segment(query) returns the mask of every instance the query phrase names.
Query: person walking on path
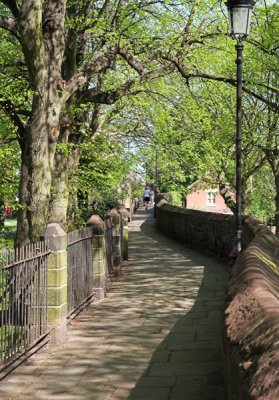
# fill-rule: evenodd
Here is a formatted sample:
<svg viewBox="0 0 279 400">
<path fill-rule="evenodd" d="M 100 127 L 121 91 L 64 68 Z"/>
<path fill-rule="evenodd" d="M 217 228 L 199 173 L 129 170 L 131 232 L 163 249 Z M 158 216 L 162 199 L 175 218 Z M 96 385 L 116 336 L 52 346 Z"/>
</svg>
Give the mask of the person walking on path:
<svg viewBox="0 0 279 400">
<path fill-rule="evenodd" d="M 146 210 L 148 210 L 148 204 L 150 200 L 150 191 L 148 187 L 146 187 L 143 194 L 143 198 L 145 209 Z"/>
</svg>

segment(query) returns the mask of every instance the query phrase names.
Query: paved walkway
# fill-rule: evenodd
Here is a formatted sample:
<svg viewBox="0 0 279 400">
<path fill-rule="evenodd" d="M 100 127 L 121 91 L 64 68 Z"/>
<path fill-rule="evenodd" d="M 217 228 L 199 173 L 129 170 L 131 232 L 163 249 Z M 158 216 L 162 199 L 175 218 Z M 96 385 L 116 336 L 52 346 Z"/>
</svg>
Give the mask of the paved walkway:
<svg viewBox="0 0 279 400">
<path fill-rule="evenodd" d="M 77 321 L 70 327 L 67 341 L 57 349 L 37 355 L 15 371 L 9 379 L 0 384 L 0 399 L 59 400 L 138 400 L 225 400 L 221 343 L 221 324 L 224 304 L 224 287 L 227 281 L 228 270 L 224 262 L 210 258 L 188 249 L 156 232 L 151 219 L 145 211 L 139 210 L 130 226 L 129 237 L 129 261 L 124 267 L 122 276 L 110 285 L 107 298 L 99 303 L 94 303 L 80 315 Z"/>
</svg>

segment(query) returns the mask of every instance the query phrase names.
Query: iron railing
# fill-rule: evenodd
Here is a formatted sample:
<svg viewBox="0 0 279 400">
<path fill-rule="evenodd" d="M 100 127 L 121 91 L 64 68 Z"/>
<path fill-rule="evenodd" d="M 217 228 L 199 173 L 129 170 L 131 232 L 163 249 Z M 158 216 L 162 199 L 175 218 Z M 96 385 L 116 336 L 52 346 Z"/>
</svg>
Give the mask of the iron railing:
<svg viewBox="0 0 279 400">
<path fill-rule="evenodd" d="M 22 354 L 27 356 L 47 339 L 49 331 L 48 322 L 48 257 L 51 253 L 44 241 L 17 249 L 0 251 L 0 373 L 5 373 L 11 367 L 15 365 L 15 361 L 22 362 Z M 67 288 L 68 318 L 73 318 L 84 306 L 90 302 L 95 295 L 93 287 L 93 231 L 91 226 L 77 231 L 68 233 L 67 238 Z M 113 273 L 113 241 L 112 222 L 109 218 L 104 224 L 105 253 L 106 261 L 106 275 L 108 279 Z M 121 225 L 121 240 L 122 238 L 122 223 Z"/>
<path fill-rule="evenodd" d="M 67 286 L 68 315 L 74 313 L 77 308 L 89 298 L 93 295 L 93 276 L 92 239 L 93 235 L 91 226 L 80 230 L 68 233 L 67 263 L 68 267 L 68 288 Z"/>
<path fill-rule="evenodd" d="M 21 248 L 9 250 L 3 250 L 0 256 L 1 258 L 0 267 L 0 369 L 2 370 L 13 361 L 19 357 L 38 342 L 48 333 L 47 308 L 47 290 L 48 286 L 47 265 L 47 260 L 50 253 L 45 242 L 35 243 Z"/>
</svg>

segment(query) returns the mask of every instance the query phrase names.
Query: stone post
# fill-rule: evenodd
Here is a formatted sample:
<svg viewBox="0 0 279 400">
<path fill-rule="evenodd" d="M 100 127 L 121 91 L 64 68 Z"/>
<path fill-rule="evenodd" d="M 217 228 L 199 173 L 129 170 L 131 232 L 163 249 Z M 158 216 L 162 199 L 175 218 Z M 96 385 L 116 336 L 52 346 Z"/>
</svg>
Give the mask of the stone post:
<svg viewBox="0 0 279 400">
<path fill-rule="evenodd" d="M 107 270 L 106 251 L 104 231 L 104 223 L 101 218 L 97 215 L 92 215 L 88 221 L 86 226 L 91 226 L 93 231 L 92 246 L 92 250 L 93 258 L 92 262 L 93 266 L 93 289 L 96 293 L 98 300 L 102 299 L 106 297 L 106 286 Z"/>
<path fill-rule="evenodd" d="M 110 219 L 111 217 L 112 225 L 112 246 L 113 270 L 115 274 L 116 275 L 120 275 L 121 265 L 121 242 L 120 221 L 120 216 L 116 209 L 112 209 L 109 214 Z"/>
<path fill-rule="evenodd" d="M 48 264 L 48 323 L 52 331 L 51 336 L 54 345 L 58 345 L 65 339 L 67 332 L 67 312 L 68 314 L 67 305 L 67 235 L 58 223 L 52 223 L 48 224 L 44 233 L 44 239 L 47 243 L 48 247 L 52 252 L 49 257 Z"/>
<path fill-rule="evenodd" d="M 132 222 L 134 218 L 134 204 L 132 194 L 132 186 L 130 180 L 128 186 L 129 200 L 130 205 L 129 206 L 130 210 L 129 208 L 130 214 L 130 221 Z"/>
<path fill-rule="evenodd" d="M 122 235 L 122 245 L 121 243 L 122 259 L 124 260 L 128 260 L 128 213 L 124 205 L 121 205 L 119 208 L 119 213 L 121 217 L 122 221 L 123 232 Z"/>
</svg>

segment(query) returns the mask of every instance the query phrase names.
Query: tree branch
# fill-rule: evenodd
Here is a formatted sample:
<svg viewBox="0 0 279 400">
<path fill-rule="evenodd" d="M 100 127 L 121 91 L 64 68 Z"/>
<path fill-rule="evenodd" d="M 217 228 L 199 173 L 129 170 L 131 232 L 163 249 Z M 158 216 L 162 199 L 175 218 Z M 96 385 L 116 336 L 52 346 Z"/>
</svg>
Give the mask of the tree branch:
<svg viewBox="0 0 279 400">
<path fill-rule="evenodd" d="M 77 96 L 77 102 L 81 104 L 92 102 L 93 103 L 108 104 L 112 104 L 116 102 L 120 97 L 127 94 L 135 95 L 142 92 L 146 93 L 149 91 L 143 90 L 137 90 L 134 92 L 129 92 L 133 85 L 139 82 L 142 84 L 143 83 L 166 75 L 166 73 L 171 73 L 174 69 L 171 64 L 170 66 L 164 67 L 158 69 L 147 73 L 140 76 L 139 80 L 135 79 L 126 82 L 116 89 L 105 92 L 102 91 L 96 87 L 94 88 L 81 91 Z M 167 100 L 170 101 L 170 99 Z"/>
<path fill-rule="evenodd" d="M 173 63 L 180 74 L 187 80 L 190 78 L 199 78 L 217 81 L 227 83 L 236 87 L 237 83 L 234 79 L 222 77 L 213 76 L 208 74 L 198 72 L 190 73 L 186 71 L 178 58 L 169 54 L 161 54 L 161 57 Z M 242 87 L 243 91 L 266 104 L 273 110 L 277 113 L 279 110 L 279 106 L 277 103 L 273 102 L 258 94 L 244 86 Z"/>
<path fill-rule="evenodd" d="M 194 20 L 194 17 L 197 11 L 198 5 L 200 1 L 201 0 L 194 0 L 192 3 L 192 7 L 189 15 L 187 23 L 184 29 L 184 35 L 183 33 L 184 38 L 182 42 L 181 47 L 184 48 L 188 43 L 188 38 L 189 32 Z"/>
<path fill-rule="evenodd" d="M 22 67 L 26 66 L 25 62 L 21 60 L 14 60 L 12 61 L 7 64 L 2 64 L 0 68 L 0 73 L 6 73 L 6 69 L 8 68 L 17 67 Z"/>
<path fill-rule="evenodd" d="M 250 43 L 261 50 L 263 52 L 270 55 L 278 57 L 279 56 L 277 50 L 276 46 L 274 49 L 268 49 L 264 47 L 261 43 L 255 40 L 251 39 L 249 39 L 245 40 L 249 43 Z"/>
<path fill-rule="evenodd" d="M 17 25 L 16 21 L 13 18 L 0 15 L 0 28 L 2 28 L 8 31 L 16 37 L 18 38 L 18 34 Z"/>
<path fill-rule="evenodd" d="M 114 68 L 116 55 L 117 54 L 121 55 L 133 69 L 137 71 L 142 77 L 144 68 L 142 63 L 134 58 L 126 49 L 120 48 L 117 44 L 109 48 L 106 55 L 102 54 L 97 54 L 94 60 L 86 66 L 82 72 L 75 74 L 72 78 L 67 81 L 64 89 L 64 93 L 62 97 L 62 103 L 66 104 L 65 103 L 69 98 L 79 87 L 87 82 L 92 75 L 97 73 L 104 72 L 110 68 Z"/>
<path fill-rule="evenodd" d="M 123 5 L 124 4 L 124 0 L 118 0 L 118 1 L 114 15 L 112 19 L 111 26 L 115 29 L 119 28 L 118 27 L 118 21 L 120 12 Z"/>
<path fill-rule="evenodd" d="M 0 145 L 4 145 L 9 144 L 15 141 L 18 141 L 18 137 L 14 136 L 16 137 L 7 138 L 4 140 L 0 141 Z"/>
<path fill-rule="evenodd" d="M 83 71 L 74 75 L 66 82 L 62 98 L 62 102 L 65 103 L 69 98 L 81 85 L 85 84 L 88 80 L 93 74 L 103 72 L 114 65 L 114 61 L 115 55 L 112 54 L 105 56 L 101 54 L 97 54 L 95 58 L 91 63 L 87 65 Z"/>
<path fill-rule="evenodd" d="M 0 107 L 4 112 L 10 119 L 13 124 L 17 127 L 17 133 L 18 141 L 21 142 L 24 140 L 25 134 L 25 127 L 16 111 L 14 106 L 11 101 L 7 100 L 3 101 L 2 99 L 0 102 Z"/>
<path fill-rule="evenodd" d="M 142 75 L 144 71 L 144 67 L 143 64 L 132 55 L 124 48 L 122 48 L 119 46 L 115 46 L 111 48 L 113 52 L 122 56 L 133 69 L 137 71 L 139 75 Z"/>
<path fill-rule="evenodd" d="M 231 186 L 220 182 L 218 183 L 219 189 L 219 191 L 227 207 L 231 209 L 231 210 L 234 214 L 236 213 L 236 209 L 235 196 L 232 190 L 234 188 Z"/>
<path fill-rule="evenodd" d="M 254 166 L 249 169 L 245 175 L 243 172 L 243 180 L 244 182 L 248 180 L 257 170 L 261 169 L 263 165 L 268 158 L 267 155 L 261 155 L 259 159 L 257 161 Z"/>
<path fill-rule="evenodd" d="M 83 91 L 77 98 L 77 102 L 80 104 L 90 103 L 103 104 L 108 104 L 108 105 L 112 104 L 119 98 L 119 94 L 117 90 L 112 90 L 108 92 L 103 92 L 96 88 L 92 89 L 91 89 Z"/>
<path fill-rule="evenodd" d="M 78 97 L 77 98 L 78 103 L 83 104 L 90 102 L 92 103 L 103 104 L 112 104 L 114 103 L 123 95 L 130 89 L 135 82 L 133 81 L 128 81 L 115 90 L 111 90 L 107 92 L 102 91 L 97 88 L 90 89 L 82 91 Z"/>
<path fill-rule="evenodd" d="M 217 31 L 215 32 L 210 33 L 203 35 L 201 35 L 200 39 L 198 39 L 188 40 L 187 43 L 189 46 L 193 44 L 205 44 L 205 39 L 208 39 L 221 34 L 221 32 Z"/>
</svg>

